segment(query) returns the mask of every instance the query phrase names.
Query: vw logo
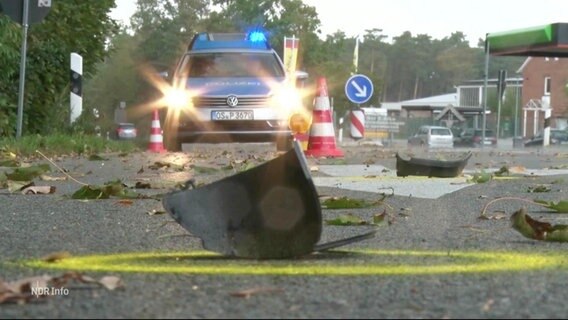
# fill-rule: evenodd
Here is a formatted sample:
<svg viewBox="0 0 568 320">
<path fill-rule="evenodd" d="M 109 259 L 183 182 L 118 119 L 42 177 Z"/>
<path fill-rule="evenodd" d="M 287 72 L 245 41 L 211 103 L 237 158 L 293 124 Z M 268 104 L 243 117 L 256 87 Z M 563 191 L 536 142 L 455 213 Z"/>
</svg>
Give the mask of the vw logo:
<svg viewBox="0 0 568 320">
<path fill-rule="evenodd" d="M 227 105 L 231 107 L 235 107 L 237 106 L 239 102 L 237 97 L 233 95 L 230 96 L 229 95 L 226 101 Z"/>
</svg>

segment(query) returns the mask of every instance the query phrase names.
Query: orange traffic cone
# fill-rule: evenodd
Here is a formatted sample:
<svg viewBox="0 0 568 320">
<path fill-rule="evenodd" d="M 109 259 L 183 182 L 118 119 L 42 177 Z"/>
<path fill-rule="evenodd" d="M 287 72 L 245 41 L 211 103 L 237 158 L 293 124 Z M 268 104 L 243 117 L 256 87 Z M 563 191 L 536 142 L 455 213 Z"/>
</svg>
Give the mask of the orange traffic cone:
<svg viewBox="0 0 568 320">
<path fill-rule="evenodd" d="M 306 156 L 322 157 L 343 157 L 344 155 L 342 151 L 336 148 L 335 133 L 333 125 L 327 88 L 326 80 L 323 76 L 318 79 L 317 95 L 313 112 L 313 118 L 308 143 L 308 147 L 305 153 Z"/>
<path fill-rule="evenodd" d="M 152 125 L 150 135 L 150 142 L 147 151 L 152 152 L 166 152 L 163 143 L 163 137 L 161 129 L 158 110 L 156 108 L 153 113 Z"/>
</svg>

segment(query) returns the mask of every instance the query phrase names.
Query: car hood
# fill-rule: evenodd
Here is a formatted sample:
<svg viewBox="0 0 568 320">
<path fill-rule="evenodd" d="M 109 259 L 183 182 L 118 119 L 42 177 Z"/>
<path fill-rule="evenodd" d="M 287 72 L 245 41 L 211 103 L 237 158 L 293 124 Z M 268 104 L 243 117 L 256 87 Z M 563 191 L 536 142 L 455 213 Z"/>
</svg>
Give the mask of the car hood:
<svg viewBox="0 0 568 320">
<path fill-rule="evenodd" d="M 188 89 L 198 92 L 202 96 L 224 96 L 233 95 L 242 96 L 246 95 L 255 96 L 265 96 L 270 94 L 274 90 L 275 84 L 280 84 L 284 82 L 286 78 L 272 78 L 268 80 L 264 78 L 199 78 L 197 79 L 189 79 L 187 82 Z"/>
</svg>

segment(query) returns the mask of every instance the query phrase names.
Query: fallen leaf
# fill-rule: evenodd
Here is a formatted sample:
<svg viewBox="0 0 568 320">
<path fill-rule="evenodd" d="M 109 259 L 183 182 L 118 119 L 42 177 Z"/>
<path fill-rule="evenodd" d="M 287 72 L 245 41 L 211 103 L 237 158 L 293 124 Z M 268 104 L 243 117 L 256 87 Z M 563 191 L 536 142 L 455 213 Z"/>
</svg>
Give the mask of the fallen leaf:
<svg viewBox="0 0 568 320">
<path fill-rule="evenodd" d="M 494 300 L 492 299 L 490 299 L 483 305 L 482 310 L 484 312 L 489 312 L 494 303 Z"/>
<path fill-rule="evenodd" d="M 551 190 L 551 188 L 549 186 L 540 184 L 542 185 L 530 186 L 529 185 L 527 192 L 532 193 L 541 193 L 550 192 Z"/>
<path fill-rule="evenodd" d="M 348 209 L 365 208 L 373 206 L 378 203 L 373 202 L 373 203 L 360 199 L 352 199 L 345 197 L 333 197 L 323 201 L 322 206 L 327 209 Z"/>
<path fill-rule="evenodd" d="M 122 199 L 116 202 L 115 203 L 115 204 L 123 206 L 131 206 L 133 204 L 133 200 L 126 199 Z"/>
<path fill-rule="evenodd" d="M 486 172 L 483 170 L 480 172 L 476 172 L 471 179 L 470 182 L 477 183 L 484 183 L 488 182 L 493 179 L 491 178 L 493 177 L 491 173 Z"/>
<path fill-rule="evenodd" d="M 534 201 L 543 205 L 546 207 L 555 211 L 558 213 L 568 213 L 568 200 L 560 201 L 557 202 L 540 200 L 536 199 L 538 200 L 534 200 Z"/>
<path fill-rule="evenodd" d="M 166 214 L 166 212 L 162 210 L 152 209 L 154 210 L 147 211 L 147 214 L 151 216 L 155 215 L 159 215 Z"/>
<path fill-rule="evenodd" d="M 109 159 L 101 157 L 101 156 L 97 154 L 93 154 L 89 156 L 88 160 L 91 161 L 105 161 L 109 160 Z"/>
<path fill-rule="evenodd" d="M 499 177 L 510 174 L 509 168 L 505 165 L 506 166 L 502 166 L 498 171 L 494 172 L 494 175 L 498 177 Z"/>
<path fill-rule="evenodd" d="M 6 174 L 6 176 L 9 180 L 16 181 L 31 181 L 34 179 L 51 170 L 50 166 L 47 164 L 42 164 L 40 165 L 32 166 L 25 168 L 17 168 L 11 173 Z"/>
<path fill-rule="evenodd" d="M 383 213 L 379 214 L 377 214 L 373 215 L 373 224 L 377 225 L 383 222 L 384 222 L 385 218 L 387 215 L 386 210 L 384 210 Z"/>
<path fill-rule="evenodd" d="M 8 180 L 7 182 L 7 186 L 10 193 L 14 193 L 15 192 L 20 191 L 26 188 L 34 185 L 34 182 L 28 181 L 14 181 Z"/>
<path fill-rule="evenodd" d="M 141 167 L 140 170 L 137 171 L 137 174 L 141 174 L 144 173 L 144 167 Z"/>
<path fill-rule="evenodd" d="M 353 213 L 350 213 L 345 215 L 341 215 L 335 219 L 330 220 L 326 220 L 327 225 L 342 226 L 354 226 L 367 225 L 368 223 L 361 218 L 352 214 Z"/>
<path fill-rule="evenodd" d="M 56 177 L 51 176 L 43 174 L 39 176 L 42 181 L 66 181 L 67 179 L 67 177 L 66 176 Z"/>
<path fill-rule="evenodd" d="M 496 211 L 493 215 L 484 215 L 486 214 L 479 216 L 480 221 L 481 220 L 503 220 L 508 218 L 509 216 L 504 212 L 500 211 Z"/>
<path fill-rule="evenodd" d="M 115 289 L 123 287 L 124 285 L 121 279 L 121 278 L 114 276 L 104 276 L 97 282 L 100 284 L 105 288 L 111 291 L 115 290 Z"/>
<path fill-rule="evenodd" d="M 0 167 L 19 167 L 20 165 L 20 164 L 17 160 L 11 159 L 7 159 L 9 160 L 0 160 Z"/>
<path fill-rule="evenodd" d="M 514 166 L 509 168 L 509 173 L 512 174 L 523 174 L 527 171 L 525 167 L 521 166 Z"/>
<path fill-rule="evenodd" d="M 60 251 L 62 252 L 57 252 L 51 253 L 41 258 L 39 259 L 41 260 L 50 263 L 59 261 L 71 257 L 71 254 L 67 251 Z"/>
<path fill-rule="evenodd" d="M 30 186 L 22 189 L 22 194 L 51 194 L 55 193 L 56 189 L 56 187 L 52 186 Z"/>
<path fill-rule="evenodd" d="M 196 173 L 205 174 L 209 174 L 219 172 L 220 170 L 219 168 L 203 166 L 191 165 L 190 168 L 194 170 Z M 240 169 L 243 171 L 248 170 L 247 167 L 251 164 L 249 163 Z"/>
<path fill-rule="evenodd" d="M 253 288 L 251 289 L 242 290 L 238 291 L 232 292 L 229 294 L 234 297 L 244 298 L 247 299 L 254 295 L 264 294 L 268 294 L 281 293 L 285 291 L 283 289 L 275 288 Z"/>
<path fill-rule="evenodd" d="M 526 212 L 526 208 L 522 208 L 515 212 L 510 218 L 513 228 L 524 236 L 531 239 L 554 242 L 568 242 L 568 225 L 551 225 L 550 223 L 538 221 L 531 218 Z"/>
</svg>

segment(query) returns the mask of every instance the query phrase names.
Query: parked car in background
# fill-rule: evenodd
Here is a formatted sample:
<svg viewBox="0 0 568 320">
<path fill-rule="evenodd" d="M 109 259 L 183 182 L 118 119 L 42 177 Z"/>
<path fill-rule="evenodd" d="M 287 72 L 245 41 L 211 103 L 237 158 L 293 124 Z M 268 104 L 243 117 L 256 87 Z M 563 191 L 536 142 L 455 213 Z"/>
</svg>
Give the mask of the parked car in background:
<svg viewBox="0 0 568 320">
<path fill-rule="evenodd" d="M 135 139 L 137 136 L 137 130 L 134 124 L 132 123 L 119 123 L 117 128 L 116 129 L 115 136 L 118 140 L 122 140 Z"/>
<path fill-rule="evenodd" d="M 568 129 L 551 129 L 551 139 L 553 139 L 557 141 L 557 143 L 561 144 L 562 143 L 568 143 Z"/>
<path fill-rule="evenodd" d="M 544 139 L 543 132 L 541 132 L 536 135 L 524 141 L 524 146 L 526 147 L 539 146 L 543 146 Z M 552 131 L 551 129 L 550 141 L 549 141 L 551 145 L 559 144 L 561 142 L 554 137 L 553 136 Z"/>
<path fill-rule="evenodd" d="M 493 130 L 485 129 L 485 139 L 483 140 L 483 129 L 476 129 L 470 128 L 465 130 L 460 134 L 458 139 L 456 139 L 456 145 L 460 146 L 469 147 L 480 147 L 481 145 L 486 146 L 490 146 L 494 147 L 497 146 L 497 139 L 495 134 Z"/>
<path fill-rule="evenodd" d="M 441 147 L 452 148 L 454 143 L 454 137 L 450 129 L 445 127 L 437 126 L 421 126 L 417 132 L 412 136 L 408 138 L 408 144 L 416 146 Z"/>
</svg>

